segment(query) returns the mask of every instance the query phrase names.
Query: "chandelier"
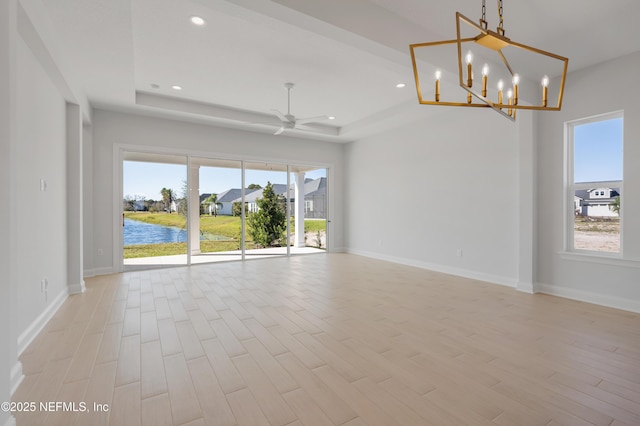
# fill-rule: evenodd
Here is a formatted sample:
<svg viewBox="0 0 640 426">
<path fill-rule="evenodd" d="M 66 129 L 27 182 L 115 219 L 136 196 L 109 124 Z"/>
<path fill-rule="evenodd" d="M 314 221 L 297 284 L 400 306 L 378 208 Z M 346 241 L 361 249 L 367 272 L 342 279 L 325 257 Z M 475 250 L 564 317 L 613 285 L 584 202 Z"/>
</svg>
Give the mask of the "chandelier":
<svg viewBox="0 0 640 426">
<path fill-rule="evenodd" d="M 517 109 L 557 111 L 561 108 L 568 63 L 567 58 L 513 41 L 505 36 L 502 0 L 498 0 L 499 24 L 495 32 L 488 29 L 486 17 L 486 0 L 482 0 L 482 16 L 478 24 L 456 11 L 456 39 L 414 44 L 410 46 L 414 74 L 419 103 L 426 105 L 491 108 L 510 120 L 515 121 Z M 481 64 L 480 78 L 476 78 L 475 64 Z M 550 74 L 557 83 L 554 89 Z M 456 79 L 460 89 L 456 86 Z M 425 84 L 423 89 L 421 81 Z"/>
</svg>

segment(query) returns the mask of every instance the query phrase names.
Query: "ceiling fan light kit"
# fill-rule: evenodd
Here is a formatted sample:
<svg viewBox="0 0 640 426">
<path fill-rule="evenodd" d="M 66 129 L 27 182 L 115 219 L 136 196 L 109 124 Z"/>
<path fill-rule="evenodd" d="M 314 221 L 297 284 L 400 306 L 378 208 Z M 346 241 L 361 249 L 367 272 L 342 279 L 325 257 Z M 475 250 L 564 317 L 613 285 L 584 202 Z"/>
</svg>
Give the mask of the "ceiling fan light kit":
<svg viewBox="0 0 640 426">
<path fill-rule="evenodd" d="M 477 25 L 459 12 L 456 12 L 456 39 L 414 44 L 410 44 L 410 49 L 417 93 L 419 103 L 425 105 L 491 108 L 510 120 L 515 122 L 517 109 L 556 111 L 561 109 L 568 64 L 568 58 L 516 42 L 506 37 L 503 25 L 503 13 L 502 0 L 498 0 L 498 11 L 500 22 L 495 32 L 488 29 L 485 0 L 482 0 L 482 17 Z M 416 58 L 418 49 L 433 49 L 443 45 L 453 47 L 457 47 L 457 64 L 458 84 L 466 93 L 466 99 L 451 100 L 451 93 L 444 93 L 442 86 L 443 70 L 453 69 L 455 64 L 441 65 L 434 68 L 431 64 L 441 58 L 426 58 L 423 62 Z M 550 102 L 550 75 L 560 76 L 556 94 L 552 98 L 555 102 Z M 474 74 L 474 61 L 483 65 L 479 85 Z M 431 81 L 422 88 L 420 74 L 425 75 L 425 70 Z M 521 95 L 523 86 L 527 91 L 526 102 Z M 538 68 L 544 68 L 547 72 L 539 72 Z"/>
</svg>

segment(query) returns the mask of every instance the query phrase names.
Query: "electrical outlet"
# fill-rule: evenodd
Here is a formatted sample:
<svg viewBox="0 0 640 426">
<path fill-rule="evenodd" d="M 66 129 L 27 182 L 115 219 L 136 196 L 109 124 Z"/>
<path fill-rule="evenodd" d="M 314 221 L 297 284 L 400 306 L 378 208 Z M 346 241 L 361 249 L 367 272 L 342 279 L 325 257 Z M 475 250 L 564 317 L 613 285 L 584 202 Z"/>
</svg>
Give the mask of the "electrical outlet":
<svg viewBox="0 0 640 426">
<path fill-rule="evenodd" d="M 461 249 L 457 249 L 456 255 L 458 256 L 456 257 L 462 257 L 463 255 L 463 250 Z"/>
<path fill-rule="evenodd" d="M 45 278 L 44 277 L 41 281 L 41 292 L 43 293 L 47 293 L 48 289 L 48 280 Z"/>
</svg>

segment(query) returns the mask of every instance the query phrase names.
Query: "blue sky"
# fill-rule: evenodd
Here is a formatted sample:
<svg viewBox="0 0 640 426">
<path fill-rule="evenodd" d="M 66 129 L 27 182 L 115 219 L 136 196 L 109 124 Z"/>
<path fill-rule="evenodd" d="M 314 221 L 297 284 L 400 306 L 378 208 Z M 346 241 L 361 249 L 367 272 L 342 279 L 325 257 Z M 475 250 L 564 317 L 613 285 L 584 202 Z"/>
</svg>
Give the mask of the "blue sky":
<svg viewBox="0 0 640 426">
<path fill-rule="evenodd" d="M 601 181 L 622 180 L 623 148 L 623 118 L 617 118 L 576 126 L 574 130 L 574 182 L 590 182 Z"/>
<path fill-rule="evenodd" d="M 173 189 L 178 196 L 182 195 L 183 182 L 186 178 L 186 166 L 173 164 L 136 162 L 132 161 L 125 161 L 123 167 L 123 196 L 143 196 L 147 199 L 161 200 L 160 190 L 164 187 Z M 200 172 L 200 193 L 214 193 L 218 194 L 228 189 L 241 187 L 241 173 L 240 169 L 201 167 Z M 287 184 L 286 172 L 275 172 L 251 170 L 247 170 L 246 185 L 256 183 L 264 187 L 267 182 Z M 306 178 L 326 177 L 326 169 L 319 169 L 306 174 Z"/>
</svg>

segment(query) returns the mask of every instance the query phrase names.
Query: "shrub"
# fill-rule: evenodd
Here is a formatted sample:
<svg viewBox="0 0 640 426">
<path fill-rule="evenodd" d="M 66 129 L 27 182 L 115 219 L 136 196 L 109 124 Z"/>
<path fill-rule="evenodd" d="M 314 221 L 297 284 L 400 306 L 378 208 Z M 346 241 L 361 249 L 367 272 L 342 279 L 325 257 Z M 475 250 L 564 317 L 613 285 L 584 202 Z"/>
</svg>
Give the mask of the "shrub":
<svg viewBox="0 0 640 426">
<path fill-rule="evenodd" d="M 262 198 L 255 200 L 259 210 L 249 214 L 247 218 L 248 230 L 249 235 L 257 245 L 264 247 L 277 246 L 281 245 L 285 242 L 286 222 L 285 199 L 274 192 L 272 183 L 268 182 L 262 193 Z"/>
</svg>

